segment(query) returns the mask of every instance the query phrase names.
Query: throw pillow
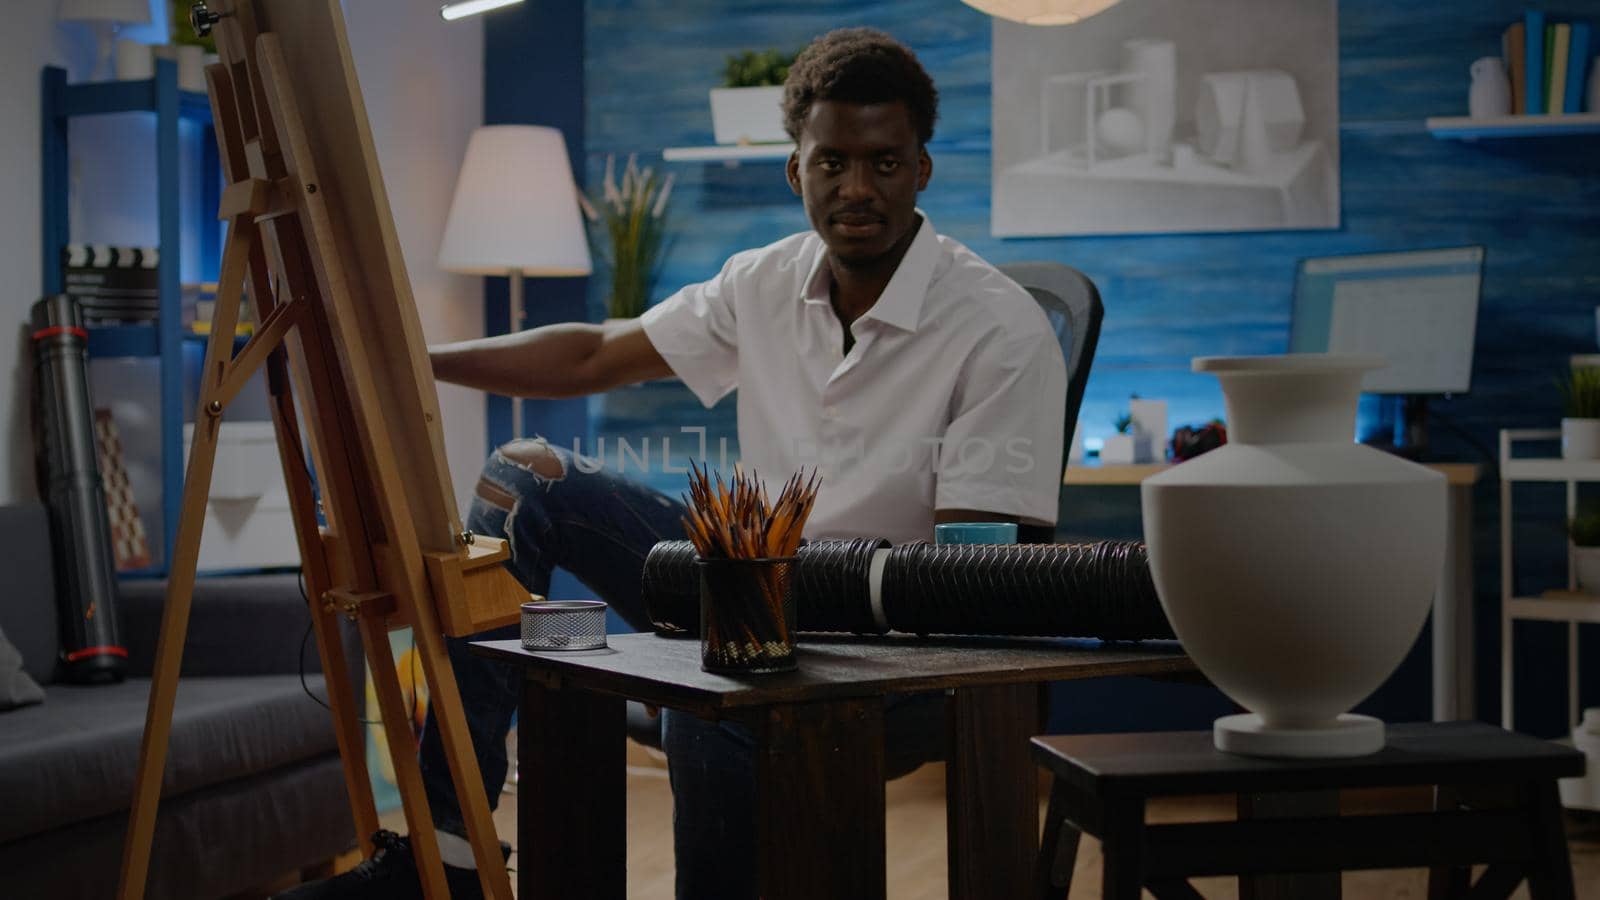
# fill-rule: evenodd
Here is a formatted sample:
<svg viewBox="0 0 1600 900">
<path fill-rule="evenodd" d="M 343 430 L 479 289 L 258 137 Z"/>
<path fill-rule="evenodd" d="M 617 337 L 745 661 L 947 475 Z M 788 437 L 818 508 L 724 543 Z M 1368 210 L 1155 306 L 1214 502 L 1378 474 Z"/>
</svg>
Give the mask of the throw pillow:
<svg viewBox="0 0 1600 900">
<path fill-rule="evenodd" d="M 0 629 L 0 712 L 18 707 L 43 702 L 44 690 L 22 669 L 23 661 L 20 653 L 5 637 L 4 632 Z"/>
</svg>

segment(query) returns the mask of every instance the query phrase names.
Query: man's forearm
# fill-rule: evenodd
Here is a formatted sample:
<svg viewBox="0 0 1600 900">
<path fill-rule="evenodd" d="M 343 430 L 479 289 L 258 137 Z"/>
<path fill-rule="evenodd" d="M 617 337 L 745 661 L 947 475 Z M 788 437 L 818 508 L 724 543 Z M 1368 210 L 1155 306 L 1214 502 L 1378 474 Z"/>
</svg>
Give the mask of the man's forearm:
<svg viewBox="0 0 1600 900">
<path fill-rule="evenodd" d="M 587 364 L 602 345 L 604 338 L 603 326 L 584 323 L 558 323 L 511 334 L 431 346 L 429 355 L 435 377 L 439 380 L 463 385 L 503 395 L 536 398 L 561 398 L 581 395 L 594 389 L 585 383 Z"/>
</svg>

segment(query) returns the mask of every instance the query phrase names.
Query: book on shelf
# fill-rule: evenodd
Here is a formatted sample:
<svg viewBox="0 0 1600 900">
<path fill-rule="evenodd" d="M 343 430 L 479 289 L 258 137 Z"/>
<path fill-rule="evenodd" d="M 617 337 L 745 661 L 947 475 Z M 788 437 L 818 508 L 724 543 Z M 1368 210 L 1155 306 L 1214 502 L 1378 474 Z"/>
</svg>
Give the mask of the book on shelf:
<svg viewBox="0 0 1600 900">
<path fill-rule="evenodd" d="M 1519 20 L 1507 27 L 1502 35 L 1502 50 L 1508 77 L 1510 83 L 1512 115 L 1520 115 L 1526 112 L 1525 76 L 1526 72 L 1526 55 L 1525 24 Z"/>
<path fill-rule="evenodd" d="M 1545 53 L 1545 14 L 1539 10 L 1527 10 L 1524 14 L 1525 38 L 1525 55 L 1526 76 L 1524 80 L 1525 94 L 1524 110 L 1528 114 L 1539 114 L 1546 108 L 1544 91 L 1546 70 Z"/>
<path fill-rule="evenodd" d="M 1566 73 L 1565 97 L 1562 112 L 1570 114 L 1581 113 L 1584 109 L 1584 98 L 1590 51 L 1590 25 L 1586 23 L 1573 23 L 1571 27 L 1569 52 Z"/>
<path fill-rule="evenodd" d="M 1546 91 L 1547 99 L 1545 111 L 1551 115 L 1563 114 L 1565 103 L 1567 69 L 1571 26 L 1566 23 L 1556 23 L 1547 27 L 1549 70 Z"/>
</svg>

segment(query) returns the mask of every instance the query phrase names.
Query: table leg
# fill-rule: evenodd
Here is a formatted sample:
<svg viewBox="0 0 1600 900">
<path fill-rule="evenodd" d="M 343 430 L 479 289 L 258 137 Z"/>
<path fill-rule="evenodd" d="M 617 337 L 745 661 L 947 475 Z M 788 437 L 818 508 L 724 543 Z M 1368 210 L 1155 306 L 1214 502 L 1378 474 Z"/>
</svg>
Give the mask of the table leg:
<svg viewBox="0 0 1600 900">
<path fill-rule="evenodd" d="M 1063 900 L 1069 895 L 1081 833 L 1077 825 L 1067 819 L 1066 788 L 1057 780 L 1052 790 L 1038 856 L 1036 861 L 1034 897 L 1038 900 Z"/>
<path fill-rule="evenodd" d="M 1434 598 L 1432 624 L 1432 709 L 1434 722 L 1475 718 L 1475 692 L 1473 672 L 1474 610 L 1472 551 L 1472 485 L 1451 485 L 1448 491 L 1448 510 L 1445 560 Z"/>
<path fill-rule="evenodd" d="M 1039 844 L 1037 774 L 1029 752 L 1029 740 L 1038 730 L 1038 684 L 1023 684 L 956 688 L 948 703 L 947 786 L 947 829 L 950 900 L 982 900 L 990 897 L 1027 897 Z"/>
<path fill-rule="evenodd" d="M 1430 867 L 1428 879 L 1428 900 L 1447 900 L 1451 898 L 1466 896 L 1471 886 L 1471 867 L 1437 865 Z M 1434 809 L 1438 812 L 1456 812 L 1462 808 L 1460 791 L 1455 785 L 1437 785 L 1435 789 Z"/>
<path fill-rule="evenodd" d="M 519 715 L 518 864 L 518 896 L 524 900 L 583 897 L 598 900 L 624 900 L 626 893 L 626 822 L 625 711 L 623 699 L 580 691 L 552 689 L 532 680 L 525 681 Z"/>
<path fill-rule="evenodd" d="M 1338 817 L 1339 813 L 1339 792 L 1334 790 L 1240 794 L 1238 798 L 1238 819 L 1243 820 L 1252 819 Z M 1323 873 L 1239 876 L 1239 900 L 1339 900 L 1341 893 L 1341 874 L 1337 871 Z"/>
<path fill-rule="evenodd" d="M 760 896 L 765 900 L 810 900 L 814 898 L 885 898 L 886 874 L 883 704 L 880 697 L 824 702 L 773 705 L 764 710 L 754 729 L 757 739 L 755 763 Z"/>
<path fill-rule="evenodd" d="M 1554 778 L 1528 785 L 1522 793 L 1530 807 L 1534 839 L 1534 858 L 1529 869 L 1528 880 L 1530 897 L 1534 900 L 1573 900 L 1575 889 L 1557 784 Z"/>
<path fill-rule="evenodd" d="M 1137 900 L 1142 896 L 1144 863 L 1144 830 L 1145 800 L 1141 797 L 1106 801 L 1102 831 L 1103 878 L 1102 897 L 1106 900 Z"/>
</svg>

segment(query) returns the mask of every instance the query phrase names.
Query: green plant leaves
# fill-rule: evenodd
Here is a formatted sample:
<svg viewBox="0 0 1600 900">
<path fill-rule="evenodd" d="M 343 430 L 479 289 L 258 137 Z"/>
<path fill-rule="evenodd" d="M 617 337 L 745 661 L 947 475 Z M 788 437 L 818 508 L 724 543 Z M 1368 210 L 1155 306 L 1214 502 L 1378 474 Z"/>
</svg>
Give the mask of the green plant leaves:
<svg viewBox="0 0 1600 900">
<path fill-rule="evenodd" d="M 663 178 L 651 167 L 639 168 L 635 157 L 630 156 L 619 184 L 615 176 L 614 158 L 608 158 L 605 175 L 599 191 L 588 197 L 583 209 L 590 222 L 590 239 L 593 252 L 610 268 L 612 281 L 607 301 L 607 316 L 613 318 L 632 318 L 642 314 L 649 301 L 664 251 L 667 228 L 667 202 L 672 190 L 673 175 Z"/>
<path fill-rule="evenodd" d="M 1557 381 L 1563 399 L 1564 415 L 1569 418 L 1600 419 L 1600 367 L 1581 367 L 1573 369 Z"/>
<path fill-rule="evenodd" d="M 784 84 L 797 53 L 787 53 L 775 48 L 762 51 L 746 51 L 726 57 L 724 72 L 724 86 L 732 88 L 745 87 L 775 86 Z"/>
</svg>

